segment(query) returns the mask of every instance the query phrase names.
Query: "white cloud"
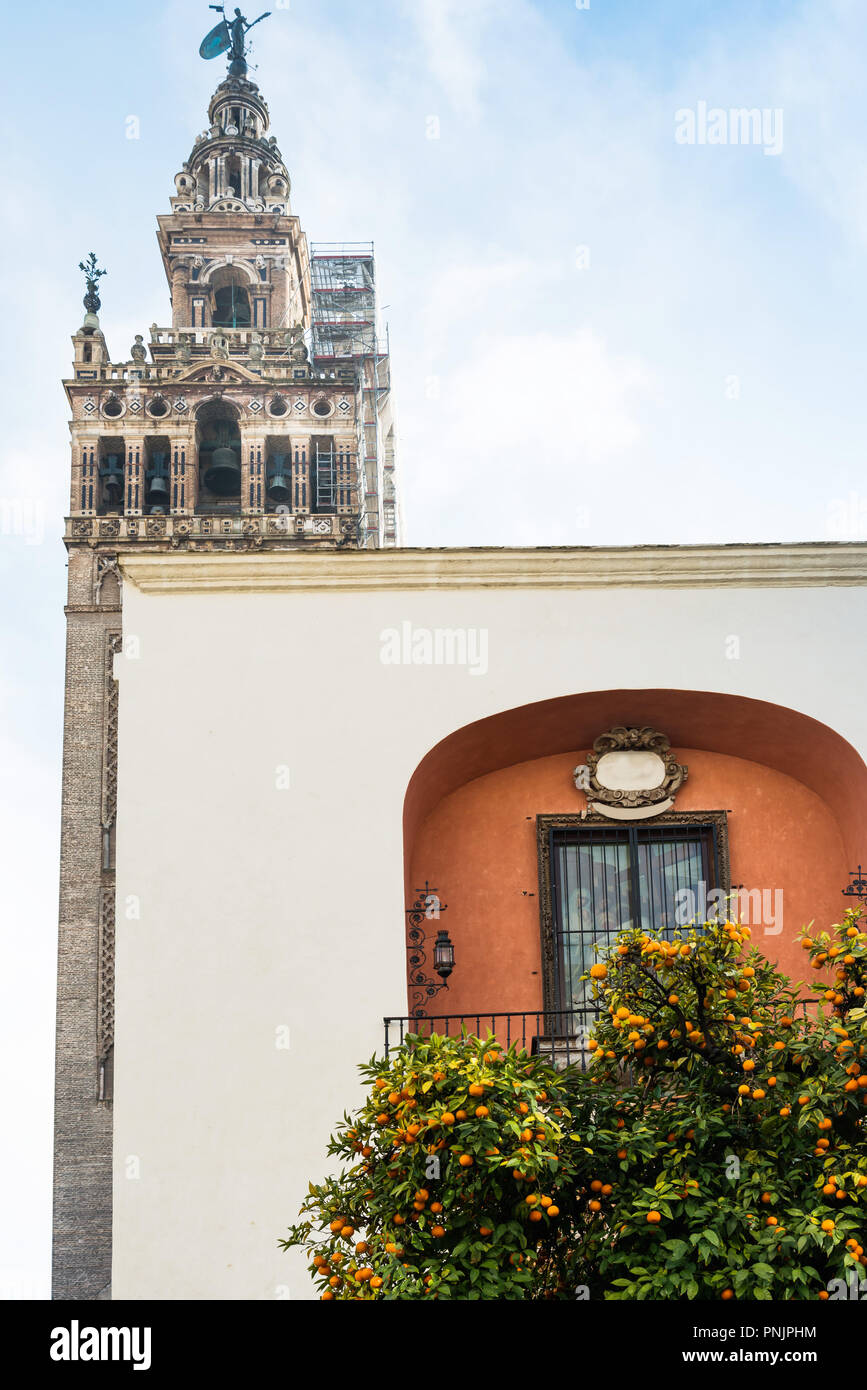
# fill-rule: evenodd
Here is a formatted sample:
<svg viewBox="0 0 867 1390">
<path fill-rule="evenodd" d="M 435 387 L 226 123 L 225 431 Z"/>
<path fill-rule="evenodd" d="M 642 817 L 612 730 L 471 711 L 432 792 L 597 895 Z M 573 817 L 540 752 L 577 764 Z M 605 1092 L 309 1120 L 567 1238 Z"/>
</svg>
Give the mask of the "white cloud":
<svg viewBox="0 0 867 1390">
<path fill-rule="evenodd" d="M 650 367 L 638 358 L 613 352 L 589 327 L 582 327 L 561 335 L 546 331 L 479 338 L 471 354 L 441 377 L 438 400 L 402 412 L 402 438 L 417 464 L 407 484 L 414 543 L 430 543 L 430 531 L 439 527 L 453 544 L 526 544 L 543 534 L 548 543 L 590 543 L 591 512 L 598 509 L 606 475 L 617 458 L 640 444 L 642 407 L 659 401 L 660 385 Z"/>
<path fill-rule="evenodd" d="M 462 118 L 475 119 L 479 115 L 481 97 L 488 71 L 485 55 L 485 36 L 490 20 L 502 14 L 503 6 L 494 4 L 491 0 L 410 0 L 409 13 L 416 23 L 430 71 L 453 111 Z"/>
</svg>

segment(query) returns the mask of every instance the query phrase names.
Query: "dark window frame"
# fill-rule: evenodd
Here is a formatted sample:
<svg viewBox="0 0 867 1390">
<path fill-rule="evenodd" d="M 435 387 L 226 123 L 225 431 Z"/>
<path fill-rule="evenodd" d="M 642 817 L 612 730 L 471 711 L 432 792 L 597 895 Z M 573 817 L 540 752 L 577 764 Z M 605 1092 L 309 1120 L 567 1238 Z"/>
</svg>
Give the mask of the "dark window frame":
<svg viewBox="0 0 867 1390">
<path fill-rule="evenodd" d="M 556 910 L 553 889 L 553 855 L 554 837 L 558 831 L 606 827 L 610 829 L 639 831 L 656 827 L 713 827 L 718 883 L 711 885 L 727 893 L 731 892 L 731 876 L 727 812 L 723 810 L 708 811 L 696 810 L 680 812 L 671 811 L 639 821 L 620 821 L 595 813 L 581 814 L 541 814 L 536 816 L 539 874 L 540 922 L 543 994 L 543 1008 L 553 1011 L 563 1007 L 559 997 Z"/>
</svg>

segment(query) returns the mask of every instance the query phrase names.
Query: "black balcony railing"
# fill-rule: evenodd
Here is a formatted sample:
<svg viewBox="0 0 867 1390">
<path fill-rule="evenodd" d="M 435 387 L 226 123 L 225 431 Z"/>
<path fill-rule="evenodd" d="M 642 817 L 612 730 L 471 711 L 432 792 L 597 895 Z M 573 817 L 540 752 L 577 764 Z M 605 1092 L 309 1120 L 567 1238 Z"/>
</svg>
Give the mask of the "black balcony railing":
<svg viewBox="0 0 867 1390">
<path fill-rule="evenodd" d="M 551 1065 L 560 1068 L 574 1065 L 586 1071 L 592 1054 L 587 1045 L 599 1015 L 598 1007 L 589 1005 L 569 1010 L 545 1010 L 522 1012 L 480 1013 L 447 1015 L 384 1017 L 385 1056 L 402 1044 L 408 1034 L 428 1037 L 432 1033 L 454 1037 L 474 1037 L 484 1041 L 491 1037 L 506 1050 L 514 1044 L 529 1055 L 541 1057 Z M 815 1008 L 815 1002 L 803 999 L 790 1003 L 781 1001 L 771 1005 L 771 1012 L 806 1019 Z"/>
<path fill-rule="evenodd" d="M 402 1044 L 408 1034 L 426 1037 L 433 1033 L 455 1037 L 475 1037 L 484 1040 L 492 1038 L 506 1050 L 516 1044 L 521 1051 L 544 1058 L 550 1064 L 559 1068 L 572 1065 L 586 1071 L 591 1054 L 587 1046 L 599 1010 L 588 1005 L 584 1008 L 567 1010 L 439 1015 L 416 1017 L 384 1017 L 385 1056 Z"/>
</svg>

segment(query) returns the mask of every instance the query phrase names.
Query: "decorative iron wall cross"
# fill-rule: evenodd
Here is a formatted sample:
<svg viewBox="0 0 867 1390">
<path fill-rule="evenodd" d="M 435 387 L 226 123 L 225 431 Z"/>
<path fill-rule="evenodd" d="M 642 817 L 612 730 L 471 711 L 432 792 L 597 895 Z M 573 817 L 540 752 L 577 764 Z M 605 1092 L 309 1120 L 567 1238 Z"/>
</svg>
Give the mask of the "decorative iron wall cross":
<svg viewBox="0 0 867 1390">
<path fill-rule="evenodd" d="M 426 879 L 424 889 L 415 889 L 416 898 L 411 907 L 405 910 L 408 919 L 407 938 L 407 949 L 409 957 L 410 1012 L 412 1017 L 427 1017 L 424 1002 L 434 997 L 441 990 L 448 987 L 447 980 L 436 981 L 426 973 L 427 955 L 424 948 L 427 937 L 423 924 L 427 921 L 438 921 L 441 913 L 447 910 L 447 904 L 441 903 L 436 889 L 431 887 Z"/>
</svg>

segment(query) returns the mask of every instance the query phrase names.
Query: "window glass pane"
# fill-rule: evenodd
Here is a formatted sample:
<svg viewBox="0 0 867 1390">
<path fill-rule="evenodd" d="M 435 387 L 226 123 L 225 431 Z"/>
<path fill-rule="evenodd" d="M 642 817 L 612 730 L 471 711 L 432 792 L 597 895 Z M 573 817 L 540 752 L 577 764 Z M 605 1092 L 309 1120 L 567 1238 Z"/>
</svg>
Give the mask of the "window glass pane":
<svg viewBox="0 0 867 1390">
<path fill-rule="evenodd" d="M 580 980 L 597 958 L 591 947 L 595 941 L 605 944 L 630 922 L 629 848 L 626 835 L 620 835 L 603 840 L 561 843 L 557 846 L 559 895 L 558 912 L 559 931 L 558 952 L 561 1008 L 578 1007 L 590 1001 L 589 981 Z"/>
<path fill-rule="evenodd" d="M 713 826 L 695 824 L 682 826 L 578 827 L 554 831 L 553 842 L 556 995 L 560 1009 L 583 1008 L 592 1003 L 591 981 L 580 980 L 597 958 L 592 946 L 608 947 L 619 932 L 635 925 L 646 931 L 667 936 L 697 916 L 703 921 L 708 893 L 718 884 Z"/>
<path fill-rule="evenodd" d="M 653 839 L 649 837 L 637 841 L 638 887 L 641 923 L 645 930 L 668 936 L 678 927 L 689 923 L 696 912 L 702 913 L 706 895 L 712 885 L 707 883 L 704 846 L 701 838 L 678 839 L 668 836 Z"/>
</svg>

